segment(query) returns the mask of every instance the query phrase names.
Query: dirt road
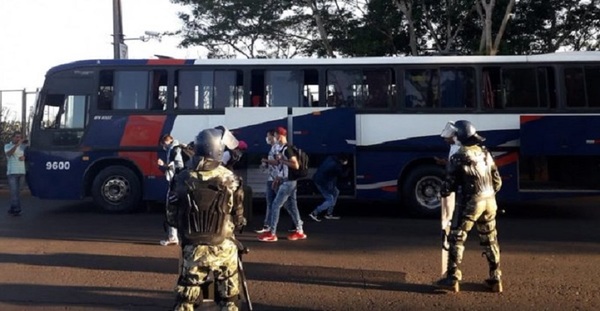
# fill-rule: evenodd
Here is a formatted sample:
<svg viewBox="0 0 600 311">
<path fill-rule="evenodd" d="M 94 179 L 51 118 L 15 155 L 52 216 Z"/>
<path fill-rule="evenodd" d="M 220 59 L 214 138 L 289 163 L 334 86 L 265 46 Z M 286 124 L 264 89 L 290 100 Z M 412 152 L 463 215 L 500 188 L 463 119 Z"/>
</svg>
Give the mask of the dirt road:
<svg viewBox="0 0 600 311">
<path fill-rule="evenodd" d="M 346 203 L 338 207 L 343 220 L 315 223 L 304 217 L 308 239 L 304 241 L 287 241 L 284 237 L 290 221 L 286 213 L 282 214 L 280 242 L 270 244 L 258 242 L 249 230 L 239 237 L 252 251 L 244 260 L 255 310 L 600 310 L 600 199 L 590 198 L 576 201 L 555 201 L 510 208 L 498 221 L 505 289 L 503 294 L 488 293 L 482 282 L 488 271 L 474 232 L 470 235 L 463 265 L 464 283 L 459 294 L 439 293 L 431 284 L 440 274 L 440 243 L 437 220 L 396 216 L 364 203 Z M 173 303 L 172 289 L 177 279 L 178 247 L 161 247 L 157 242 L 164 237 L 161 213 L 156 211 L 125 215 L 102 214 L 91 208 L 89 202 L 42 201 L 25 196 L 22 217 L 11 217 L 3 210 L 0 216 L 0 310 L 167 310 Z M 257 210 L 252 225 L 259 226 L 263 215 Z M 7 205 L 7 196 L 4 192 L 0 198 L 2 206 Z M 304 214 L 312 207 L 306 204 Z"/>
</svg>

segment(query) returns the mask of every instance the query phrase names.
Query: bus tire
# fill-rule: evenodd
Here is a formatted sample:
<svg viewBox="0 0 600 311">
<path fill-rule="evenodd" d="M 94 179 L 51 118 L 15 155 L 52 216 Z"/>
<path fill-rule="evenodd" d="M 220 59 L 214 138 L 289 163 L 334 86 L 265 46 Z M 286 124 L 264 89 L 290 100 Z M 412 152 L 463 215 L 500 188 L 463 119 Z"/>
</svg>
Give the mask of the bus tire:
<svg viewBox="0 0 600 311">
<path fill-rule="evenodd" d="M 439 195 L 441 185 L 445 172 L 443 166 L 433 165 L 424 165 L 412 169 L 406 177 L 402 189 L 402 203 L 411 215 L 422 217 L 431 217 L 439 215 L 441 206 Z"/>
<path fill-rule="evenodd" d="M 142 196 L 141 191 L 141 183 L 137 175 L 128 168 L 124 166 L 109 166 L 101 171 L 94 179 L 92 187 L 92 196 L 96 206 L 105 211 L 115 213 L 124 213 L 134 211 L 140 204 Z"/>
</svg>

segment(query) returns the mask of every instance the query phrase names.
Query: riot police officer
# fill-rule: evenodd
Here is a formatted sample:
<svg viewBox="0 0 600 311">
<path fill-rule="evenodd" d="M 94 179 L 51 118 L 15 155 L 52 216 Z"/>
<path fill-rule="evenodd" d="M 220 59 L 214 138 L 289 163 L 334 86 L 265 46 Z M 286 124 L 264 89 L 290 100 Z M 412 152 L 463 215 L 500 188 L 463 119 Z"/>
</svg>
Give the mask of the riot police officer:
<svg viewBox="0 0 600 311">
<path fill-rule="evenodd" d="M 221 310 L 238 310 L 237 301 L 239 293 L 238 250 L 233 230 L 246 224 L 243 215 L 243 192 L 240 179 L 229 170 L 220 164 L 225 147 L 232 149 L 237 147 L 238 142 L 227 129 L 207 129 L 200 132 L 195 139 L 195 155 L 191 162 L 192 166 L 179 173 L 175 180 L 175 189 L 171 196 L 166 218 L 170 224 L 177 227 L 182 248 L 182 261 L 179 278 L 175 289 L 176 299 L 174 310 L 193 310 L 196 303 L 202 300 L 203 295 L 202 286 L 213 277 L 216 284 L 216 294 Z"/>
<path fill-rule="evenodd" d="M 469 231 L 475 226 L 479 235 L 480 243 L 485 249 L 484 253 L 489 265 L 489 278 L 484 281 L 495 292 L 502 292 L 500 264 L 500 250 L 497 238 L 496 219 L 497 206 L 495 196 L 500 189 L 502 184 L 498 170 L 489 151 L 480 145 L 485 139 L 478 134 L 474 126 L 468 121 L 463 120 L 455 122 L 456 136 L 462 147 L 450 158 L 446 178 L 442 186 L 441 192 L 442 198 L 459 189 L 461 190 L 461 204 L 456 204 L 464 210 L 458 212 L 458 221 L 453 221 L 456 225 L 451 230 L 449 238 L 450 245 L 447 272 L 446 276 L 436 283 L 441 287 L 459 292 L 459 283 L 463 277 L 459 268 L 464 252 L 464 245 Z"/>
</svg>

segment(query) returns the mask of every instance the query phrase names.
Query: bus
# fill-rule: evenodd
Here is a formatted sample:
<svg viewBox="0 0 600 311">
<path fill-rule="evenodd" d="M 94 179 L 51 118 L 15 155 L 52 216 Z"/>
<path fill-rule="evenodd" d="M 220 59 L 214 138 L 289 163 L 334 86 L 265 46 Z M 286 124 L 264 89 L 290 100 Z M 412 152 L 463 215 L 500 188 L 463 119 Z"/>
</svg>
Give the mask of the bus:
<svg viewBox="0 0 600 311">
<path fill-rule="evenodd" d="M 600 52 L 566 52 L 523 56 L 456 56 L 266 59 L 198 59 L 84 60 L 52 67 L 47 73 L 32 120 L 30 143 L 27 152 L 27 182 L 33 196 L 43 199 L 78 199 L 89 197 L 102 209 L 115 212 L 131 211 L 143 201 L 163 200 L 167 185 L 163 173 L 156 165 L 157 158 L 164 155 L 158 144 L 160 137 L 168 133 L 183 143 L 191 142 L 200 130 L 224 125 L 249 146 L 239 171 L 256 196 L 264 195 L 265 177 L 259 166 L 260 158 L 269 151 L 264 138 L 267 130 L 282 126 L 288 129 L 288 140 L 310 154 L 311 173 L 327 155 L 343 153 L 351 154 L 351 174 L 338 182 L 342 197 L 369 201 L 392 202 L 416 215 L 426 216 L 440 213 L 439 191 L 445 168 L 435 163 L 434 157 L 447 157 L 449 147 L 439 136 L 447 121 L 470 120 L 486 139 L 485 145 L 493 153 L 505 184 L 498 195 L 501 202 L 562 196 L 593 195 L 600 193 L 600 86 Z M 318 194 L 308 177 L 298 183 L 300 197 Z"/>
</svg>

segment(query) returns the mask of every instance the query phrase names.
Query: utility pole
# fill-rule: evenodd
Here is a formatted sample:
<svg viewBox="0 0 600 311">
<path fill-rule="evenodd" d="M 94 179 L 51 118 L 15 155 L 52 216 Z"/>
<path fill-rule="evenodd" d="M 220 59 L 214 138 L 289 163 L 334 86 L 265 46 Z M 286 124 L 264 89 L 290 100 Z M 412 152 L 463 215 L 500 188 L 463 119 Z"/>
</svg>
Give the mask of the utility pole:
<svg viewBox="0 0 600 311">
<path fill-rule="evenodd" d="M 113 39 L 114 59 L 121 59 L 121 50 L 125 48 L 124 43 L 124 37 L 123 32 L 122 21 L 121 0 L 113 0 Z"/>
</svg>

